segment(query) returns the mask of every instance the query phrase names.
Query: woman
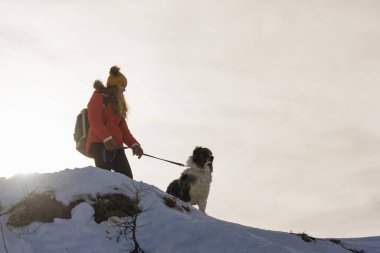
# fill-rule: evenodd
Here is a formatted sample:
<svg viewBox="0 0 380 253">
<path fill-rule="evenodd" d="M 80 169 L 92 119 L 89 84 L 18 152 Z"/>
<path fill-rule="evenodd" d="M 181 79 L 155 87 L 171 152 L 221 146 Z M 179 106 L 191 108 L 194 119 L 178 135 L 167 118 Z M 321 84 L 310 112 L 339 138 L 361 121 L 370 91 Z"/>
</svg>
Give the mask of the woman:
<svg viewBox="0 0 380 253">
<path fill-rule="evenodd" d="M 105 87 L 101 81 L 97 80 L 94 83 L 95 90 L 88 104 L 89 133 L 87 138 L 86 149 L 88 154 L 94 158 L 97 167 L 118 172 L 127 176 L 133 178 L 132 172 L 123 148 L 124 143 L 133 150 L 133 154 L 140 158 L 143 154 L 143 150 L 140 145 L 130 132 L 127 125 L 126 121 L 128 109 L 123 93 L 127 85 L 127 79 L 120 71 L 120 67 L 114 66 L 110 70 L 110 74 L 107 80 L 107 87 Z"/>
</svg>

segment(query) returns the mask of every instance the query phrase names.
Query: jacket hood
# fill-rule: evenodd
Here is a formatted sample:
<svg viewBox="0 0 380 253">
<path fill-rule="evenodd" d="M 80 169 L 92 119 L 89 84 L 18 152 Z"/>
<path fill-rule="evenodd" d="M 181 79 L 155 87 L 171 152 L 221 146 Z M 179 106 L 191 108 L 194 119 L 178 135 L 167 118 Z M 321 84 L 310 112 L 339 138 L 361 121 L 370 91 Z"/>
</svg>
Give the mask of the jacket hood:
<svg viewBox="0 0 380 253">
<path fill-rule="evenodd" d="M 106 88 L 104 84 L 101 82 L 103 81 L 97 80 L 96 79 L 93 85 L 94 89 L 98 90 L 96 91 L 104 92 Z"/>
</svg>

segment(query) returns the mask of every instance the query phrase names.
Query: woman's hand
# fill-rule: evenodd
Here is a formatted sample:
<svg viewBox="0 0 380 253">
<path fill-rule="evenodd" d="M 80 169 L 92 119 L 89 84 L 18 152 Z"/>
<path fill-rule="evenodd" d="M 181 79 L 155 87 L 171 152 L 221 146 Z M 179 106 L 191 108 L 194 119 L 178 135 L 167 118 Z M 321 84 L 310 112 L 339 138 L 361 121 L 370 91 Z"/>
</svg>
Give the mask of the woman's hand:
<svg viewBox="0 0 380 253">
<path fill-rule="evenodd" d="M 134 155 L 138 156 L 139 160 L 144 153 L 143 150 L 140 145 L 134 145 L 132 148 L 133 152 L 133 156 Z"/>
</svg>

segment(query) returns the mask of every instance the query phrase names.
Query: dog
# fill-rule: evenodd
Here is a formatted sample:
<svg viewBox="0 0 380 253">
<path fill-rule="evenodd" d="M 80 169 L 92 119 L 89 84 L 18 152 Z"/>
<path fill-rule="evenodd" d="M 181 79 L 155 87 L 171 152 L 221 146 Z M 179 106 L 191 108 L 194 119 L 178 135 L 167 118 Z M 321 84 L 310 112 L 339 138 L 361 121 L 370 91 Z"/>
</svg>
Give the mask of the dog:
<svg viewBox="0 0 380 253">
<path fill-rule="evenodd" d="M 214 158 L 210 149 L 203 147 L 198 146 L 193 150 L 193 154 L 188 158 L 187 163 L 187 169 L 183 171 L 179 179 L 172 181 L 167 188 L 166 192 L 177 198 L 178 198 L 185 202 L 189 202 L 193 205 L 198 204 L 199 210 L 205 213 L 206 206 L 210 188 L 211 180 L 212 182 L 213 162 Z"/>
</svg>

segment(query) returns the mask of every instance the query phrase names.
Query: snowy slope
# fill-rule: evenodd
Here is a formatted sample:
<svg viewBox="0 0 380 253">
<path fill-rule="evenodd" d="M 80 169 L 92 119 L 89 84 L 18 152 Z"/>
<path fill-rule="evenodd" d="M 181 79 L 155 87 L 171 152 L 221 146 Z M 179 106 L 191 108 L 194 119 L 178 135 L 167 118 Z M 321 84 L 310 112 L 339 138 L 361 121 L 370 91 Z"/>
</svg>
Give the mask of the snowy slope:
<svg viewBox="0 0 380 253">
<path fill-rule="evenodd" d="M 302 240 L 298 236 L 286 233 L 263 230 L 222 221 L 203 214 L 193 207 L 189 206 L 190 211 L 182 211 L 166 206 L 162 198 L 166 194 L 159 189 L 142 182 L 136 182 L 120 174 L 106 171 L 92 167 L 80 168 L 82 169 L 66 170 L 55 173 L 44 174 L 18 175 L 8 179 L 0 178 L 0 203 L 2 207 L 1 213 L 5 213 L 13 205 L 18 202 L 31 192 L 41 193 L 54 190 L 56 199 L 66 205 L 77 199 L 89 199 L 97 194 L 114 193 L 124 193 L 132 196 L 137 189 L 141 194 L 140 207 L 143 211 L 138 218 L 137 239 L 142 249 L 146 252 L 169 253 L 174 252 L 187 253 L 205 252 L 212 253 L 250 252 L 263 253 L 299 253 L 309 252 L 332 253 L 346 253 L 353 252 L 327 240 L 319 240 L 309 243 Z M 94 252 L 104 253 L 121 252 L 131 249 L 131 243 L 122 236 L 118 239 L 118 227 L 111 222 L 96 223 L 93 218 L 94 210 L 92 206 L 86 202 L 82 202 L 72 209 L 72 219 L 61 219 L 57 218 L 51 223 L 34 222 L 27 226 L 17 228 L 7 225 L 9 214 L 3 214 L 0 218 L 1 225 L 0 248 L 0 253 L 37 253 L 52 252 L 56 253 L 67 252 L 79 253 Z M 343 240 L 345 246 L 354 249 L 365 249 L 367 253 L 380 253 L 380 237 L 352 239 Z M 227 206 L 233 213 L 233 207 Z M 184 206 L 188 205 L 180 202 Z"/>
</svg>

